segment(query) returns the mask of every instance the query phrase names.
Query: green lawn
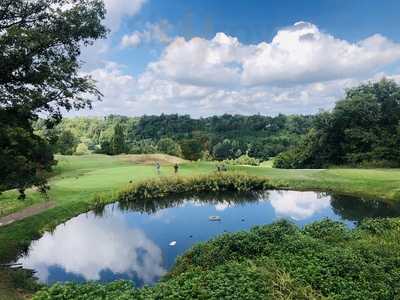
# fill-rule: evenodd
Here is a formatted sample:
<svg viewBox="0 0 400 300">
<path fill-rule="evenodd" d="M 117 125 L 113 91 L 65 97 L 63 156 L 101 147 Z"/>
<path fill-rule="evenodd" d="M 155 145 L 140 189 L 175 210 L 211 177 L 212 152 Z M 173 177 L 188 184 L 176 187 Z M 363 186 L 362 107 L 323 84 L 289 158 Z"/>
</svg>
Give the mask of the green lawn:
<svg viewBox="0 0 400 300">
<path fill-rule="evenodd" d="M 51 178 L 50 183 L 51 189 L 48 197 L 59 205 L 63 205 L 74 202 L 89 202 L 97 192 L 111 192 L 120 188 L 132 181 L 137 181 L 156 176 L 154 165 L 137 165 L 121 158 L 102 155 L 89 155 L 87 156 L 57 156 L 58 164 L 55 169 L 55 176 Z M 271 168 L 271 163 L 267 162 L 258 167 L 247 167 L 243 166 L 234 168 L 248 173 L 270 177 L 273 184 L 280 188 L 299 189 L 311 189 L 351 194 L 356 194 L 367 197 L 376 197 L 388 200 L 400 200 L 400 169 L 339 169 L 317 170 L 284 170 Z M 46 200 L 41 197 L 38 192 L 30 190 L 26 201 L 18 201 L 16 191 L 10 191 L 0 195 L 0 216 L 6 215 L 26 207 Z M 182 165 L 179 173 L 185 176 L 206 173 L 215 170 L 214 164 L 209 162 L 200 162 L 198 163 L 187 163 Z M 173 166 L 163 165 L 161 169 L 161 176 L 173 176 Z"/>
<path fill-rule="evenodd" d="M 96 193 L 105 192 L 111 192 L 120 188 L 132 181 L 137 181 L 152 177 L 157 176 L 156 171 L 153 165 L 138 165 L 117 157 L 101 155 L 89 155 L 85 156 L 57 156 L 58 163 L 55 169 L 55 176 L 50 179 L 50 186 L 49 199 L 56 202 L 58 206 L 74 202 L 87 202 L 91 200 Z M 0 197 L 0 217 L 17 211 L 23 208 L 46 200 L 37 192 L 29 190 L 25 201 L 17 201 L 17 191 L 11 191 L 3 193 Z M 191 163 L 183 165 L 180 170 L 180 175 L 191 175 L 210 172 L 214 166 L 208 163 Z M 173 167 L 169 165 L 162 165 L 161 170 L 161 176 L 169 176 L 173 175 Z"/>
<path fill-rule="evenodd" d="M 154 165 L 138 165 L 120 157 L 113 157 L 102 155 L 90 155 L 86 156 L 57 156 L 58 164 L 55 168 L 55 174 L 50 180 L 51 189 L 49 193 L 49 199 L 55 202 L 56 207 L 42 213 L 4 227 L 0 227 L 0 263 L 6 262 L 13 258 L 27 247 L 32 239 L 40 237 L 41 233 L 46 230 L 50 230 L 59 224 L 78 214 L 88 210 L 90 202 L 97 193 L 111 193 L 117 191 L 132 181 L 137 181 L 157 176 Z M 262 176 L 268 176 L 275 187 L 290 189 L 332 191 L 345 194 L 352 194 L 367 197 L 381 198 L 386 201 L 393 201 L 400 200 L 400 169 L 339 169 L 317 170 L 284 170 L 271 168 L 271 163 L 267 162 L 258 167 L 230 167 L 236 170 Z M 46 201 L 35 190 L 29 190 L 25 201 L 17 200 L 17 193 L 13 190 L 0 195 L 0 216 L 6 215 L 36 203 Z M 179 175 L 186 176 L 208 173 L 215 171 L 215 165 L 211 162 L 183 163 L 179 171 Z M 173 176 L 173 165 L 161 165 L 161 176 Z"/>
</svg>

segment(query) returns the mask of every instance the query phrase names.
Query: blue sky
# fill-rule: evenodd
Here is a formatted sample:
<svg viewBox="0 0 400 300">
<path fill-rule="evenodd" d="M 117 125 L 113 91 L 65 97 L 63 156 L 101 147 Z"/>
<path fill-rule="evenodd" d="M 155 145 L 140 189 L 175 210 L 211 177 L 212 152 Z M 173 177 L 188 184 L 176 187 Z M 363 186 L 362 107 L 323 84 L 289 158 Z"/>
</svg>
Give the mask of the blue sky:
<svg viewBox="0 0 400 300">
<path fill-rule="evenodd" d="M 93 112 L 84 111 L 79 114 L 103 115 L 113 113 L 132 115 L 170 113 L 186 113 L 197 117 L 224 113 L 261 114 L 275 115 L 279 113 L 314 113 L 322 109 L 330 109 L 343 95 L 344 89 L 369 80 L 377 80 L 384 76 L 398 80 L 400 72 L 400 35 L 398 13 L 400 9 L 400 1 L 373 1 L 366 0 L 318 1 L 314 0 L 294 1 L 285 1 L 165 0 L 104 0 L 108 11 L 105 23 L 111 30 L 108 40 L 97 42 L 94 47 L 85 50 L 82 58 L 86 63 L 82 70 L 95 78 L 104 95 L 103 103 L 96 103 Z"/>
</svg>

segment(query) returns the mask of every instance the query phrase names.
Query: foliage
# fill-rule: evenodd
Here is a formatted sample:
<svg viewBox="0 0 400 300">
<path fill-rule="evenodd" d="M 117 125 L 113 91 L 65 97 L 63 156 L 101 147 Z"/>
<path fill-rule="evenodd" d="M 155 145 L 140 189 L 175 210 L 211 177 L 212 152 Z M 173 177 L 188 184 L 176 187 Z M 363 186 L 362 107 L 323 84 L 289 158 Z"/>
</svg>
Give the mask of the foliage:
<svg viewBox="0 0 400 300">
<path fill-rule="evenodd" d="M 189 193 L 193 194 L 205 192 L 230 192 L 234 191 L 241 192 L 247 192 L 267 189 L 270 186 L 268 178 L 265 177 L 249 175 L 235 172 L 226 172 L 224 173 L 214 173 L 214 174 L 190 177 L 164 177 L 157 179 L 151 179 L 130 184 L 127 188 L 121 190 L 116 197 L 116 199 L 111 199 L 107 195 L 104 197 L 98 196 L 94 198 L 92 207 L 97 208 L 102 207 L 103 205 L 116 200 L 123 202 L 137 201 L 141 199 L 151 199 L 167 197 L 168 196 Z"/>
<path fill-rule="evenodd" d="M 75 151 L 79 145 L 77 142 L 77 140 L 70 130 L 65 130 L 60 133 L 58 137 L 54 147 L 54 151 L 55 153 L 59 153 L 65 155 L 72 155 Z"/>
<path fill-rule="evenodd" d="M 21 118 L 21 113 L 15 114 L 13 109 L 3 110 L 0 109 L 0 120 L 5 123 L 0 126 L 0 193 L 6 190 L 16 188 L 19 190 L 21 199 L 25 199 L 25 189 L 33 185 L 37 185 L 42 192 L 46 192 L 47 188 L 46 183 L 47 173 L 51 170 L 51 166 L 55 163 L 51 149 L 45 140 L 34 134 L 30 122 L 25 118 Z"/>
<path fill-rule="evenodd" d="M 382 79 L 380 82 L 363 84 L 355 88 L 349 89 L 344 100 L 337 102 L 335 107 L 331 113 L 326 112 L 318 115 L 314 121 L 314 127 L 303 139 L 297 147 L 279 155 L 275 161 L 275 166 L 281 168 L 317 168 L 334 165 L 371 166 L 375 165 L 382 166 L 400 166 L 400 86 L 391 80 Z"/>
<path fill-rule="evenodd" d="M 249 156 L 250 155 L 244 154 L 246 155 L 242 155 L 236 159 L 226 160 L 223 161 L 224 163 L 234 165 L 244 165 L 255 166 L 259 166 L 260 164 L 260 160 L 257 159 Z"/>
<path fill-rule="evenodd" d="M 92 208 L 101 208 L 106 204 L 117 200 L 121 202 L 139 201 L 145 199 L 150 199 L 164 198 L 169 196 L 186 194 L 187 193 L 193 194 L 207 192 L 247 192 L 267 189 L 270 186 L 268 178 L 265 177 L 249 175 L 235 172 L 227 172 L 223 173 L 216 173 L 208 175 L 184 177 L 165 177 L 141 181 L 134 183 L 119 191 L 115 198 L 108 195 L 101 196 L 98 193 L 92 202 Z"/>
<path fill-rule="evenodd" d="M 87 156 L 55 156 L 59 163 L 55 167 L 55 176 L 52 180 L 49 196 L 57 206 L 40 214 L 9 225 L 0 227 L 0 264 L 15 260 L 20 255 L 28 248 L 32 240 L 38 239 L 45 231 L 52 228 L 81 213 L 88 211 L 93 203 L 92 200 L 96 194 L 102 194 L 101 198 L 111 200 L 117 197 L 110 191 L 116 191 L 124 187 L 131 181 L 136 182 L 156 177 L 154 165 L 143 165 L 133 164 L 123 156 L 91 155 Z M 268 176 L 268 182 L 274 189 L 315 190 L 322 190 L 335 192 L 342 194 L 358 195 L 364 198 L 371 198 L 376 200 L 376 204 L 370 204 L 376 209 L 379 203 L 389 211 L 389 216 L 395 216 L 399 210 L 398 205 L 400 198 L 400 170 L 364 169 L 292 170 L 286 170 L 260 167 L 232 166 L 231 168 L 247 174 L 261 176 Z M 26 201 L 18 201 L 16 191 L 8 191 L 0 195 L 0 214 L 5 215 L 18 211 L 33 204 L 44 201 L 35 189 L 29 189 Z M 207 162 L 198 162 L 181 164 L 178 176 L 197 176 L 211 173 L 215 171 L 215 164 Z M 286 291 L 285 283 L 297 282 L 291 277 L 287 278 L 287 273 L 277 270 L 278 278 L 283 282 L 275 281 L 278 286 L 277 291 Z M 161 166 L 161 176 L 174 177 L 172 166 Z M 335 209 L 343 209 L 351 200 L 347 198 L 339 204 L 337 200 L 332 203 Z M 356 221 L 360 220 L 360 216 L 354 214 L 346 215 L 341 214 L 344 218 Z M 373 240 L 377 246 L 383 247 L 390 240 Z M 151 206 L 154 201 L 148 198 L 142 201 L 146 207 Z M 372 212 L 371 206 L 365 205 L 365 212 Z M 388 232 L 379 234 L 377 238 L 383 238 Z M 126 202 L 127 205 L 140 203 L 136 202 Z M 360 201 L 359 196 L 352 201 Z M 398 239 L 393 239 L 392 243 L 397 243 Z M 275 296 L 271 299 L 283 299 Z M 380 232 L 385 229 L 382 225 Z M 371 213 L 370 217 L 377 217 Z"/>
<path fill-rule="evenodd" d="M 90 152 L 86 144 L 82 143 L 79 143 L 77 147 L 75 153 L 77 155 L 86 155 L 90 153 Z"/>
<path fill-rule="evenodd" d="M 209 159 L 214 159 L 214 148 L 218 156 L 222 150 L 222 154 L 217 158 L 221 160 L 236 158 L 245 153 L 253 157 L 264 160 L 268 159 L 297 144 L 300 138 L 311 126 L 314 116 L 287 116 L 281 115 L 274 117 L 255 115 L 256 116 L 224 115 L 198 119 L 194 119 L 186 115 L 165 115 L 155 116 L 128 117 L 113 115 L 102 118 L 84 117 L 64 119 L 56 128 L 61 132 L 67 130 L 72 132 L 77 140 L 86 140 L 88 145 L 101 145 L 100 153 L 113 154 L 109 149 L 114 128 L 118 123 L 122 128 L 127 152 L 132 154 L 161 153 L 171 154 L 180 152 L 178 148 L 186 148 L 185 158 L 195 160 L 203 157 L 206 152 Z M 44 122 L 38 121 L 39 130 L 45 126 Z M 171 140 L 180 145 L 171 147 Z M 191 157 L 191 152 L 196 151 L 196 154 Z M 167 140 L 170 146 L 164 144 Z M 229 148 L 224 153 L 224 147 Z"/>
<path fill-rule="evenodd" d="M 136 288 L 127 281 L 119 281 L 108 284 L 89 283 L 85 284 L 58 284 L 44 288 L 34 296 L 34 300 L 53 299 L 180 299 L 223 299 L 227 298 L 240 299 L 397 299 L 400 289 L 398 282 L 400 278 L 400 246 L 397 241 L 400 236 L 400 219 L 382 219 L 363 222 L 358 228 L 350 230 L 340 223 L 328 220 L 322 221 L 307 225 L 303 230 L 284 220 L 270 225 L 254 227 L 248 232 L 241 232 L 223 235 L 205 243 L 197 244 L 178 259 L 174 268 L 161 282 L 152 287 Z"/>
<path fill-rule="evenodd" d="M 170 276 L 174 277 L 194 268 L 199 268 L 205 271 L 210 270 L 228 261 L 264 258 L 273 261 L 279 269 L 282 269 L 292 277 L 320 292 L 323 296 L 338 299 L 393 299 L 398 295 L 399 289 L 397 282 L 399 275 L 399 245 L 395 246 L 395 238 L 400 236 L 399 219 L 389 220 L 379 220 L 367 221 L 356 230 L 350 231 L 342 224 L 327 220 L 308 225 L 302 230 L 285 221 L 268 226 L 254 228 L 248 233 L 237 233 L 223 236 L 205 244 L 196 246 L 179 259 Z M 372 228 L 382 228 L 379 236 Z"/>
<path fill-rule="evenodd" d="M 90 78 L 83 76 L 78 73 L 80 65 L 78 58 L 82 44 L 86 45 L 91 44 L 94 40 L 105 37 L 106 30 L 101 23 L 105 13 L 104 4 L 97 0 L 76 1 L 44 0 L 33 1 L 21 0 L 5 0 L 0 3 L 0 29 L 2 33 L 0 37 L 0 67 L 2 71 L 0 77 L 1 86 L 0 93 L 0 102 L 3 107 L 10 107 L 24 109 L 35 115 L 39 112 L 48 112 L 53 120 L 59 120 L 61 116 L 60 108 L 68 110 L 72 108 L 81 108 L 90 105 L 90 100 L 81 96 L 85 94 L 100 95 Z M 68 7 L 63 5 L 68 3 L 73 4 Z"/>
<path fill-rule="evenodd" d="M 135 141 L 130 144 L 129 153 L 132 154 L 154 154 L 159 152 L 157 145 L 151 140 L 147 139 L 143 139 L 145 140 L 141 140 Z"/>
<path fill-rule="evenodd" d="M 225 139 L 224 141 L 217 144 L 213 147 L 213 155 L 216 160 L 225 160 L 231 158 L 235 158 L 241 155 L 242 153 L 239 146 L 237 142 L 233 141 L 228 140 L 230 139 Z"/>
<path fill-rule="evenodd" d="M 117 123 L 114 128 L 113 136 L 112 136 L 110 144 L 111 150 L 111 154 L 121 154 L 125 152 L 126 152 L 125 138 L 122 126 L 118 123 Z"/>
<path fill-rule="evenodd" d="M 182 156 L 182 151 L 180 145 L 170 138 L 161 138 L 157 144 L 157 146 L 158 150 L 162 153 L 175 156 Z"/>
<path fill-rule="evenodd" d="M 43 190 L 45 178 L 42 174 L 54 161 L 45 140 L 35 135 L 31 122 L 36 121 L 40 115 L 47 116 L 46 125 L 49 128 L 61 120 L 61 111 L 89 107 L 91 103 L 89 96 L 100 98 L 101 95 L 90 78 L 79 73 L 80 63 L 79 59 L 81 45 L 89 45 L 94 41 L 105 36 L 106 30 L 101 23 L 105 13 L 104 4 L 99 0 L 72 1 L 60 0 L 5 0 L 0 2 L 0 127 L 2 131 L 0 159 L 2 170 L 0 181 L 1 188 L 19 188 L 22 197 L 26 188 L 32 185 L 39 185 Z"/>
<path fill-rule="evenodd" d="M 181 141 L 180 144 L 181 149 L 183 157 L 186 159 L 194 161 L 197 160 L 201 159 L 203 155 L 203 146 L 200 140 L 195 138 L 191 138 L 193 139 L 186 139 Z"/>
<path fill-rule="evenodd" d="M 116 155 L 121 154 L 127 152 L 127 147 L 125 143 L 125 136 L 124 131 L 121 125 L 121 123 L 116 123 L 113 127 L 111 131 L 111 133 L 104 134 L 101 139 L 100 149 L 100 153 L 104 153 L 110 155 Z"/>
</svg>

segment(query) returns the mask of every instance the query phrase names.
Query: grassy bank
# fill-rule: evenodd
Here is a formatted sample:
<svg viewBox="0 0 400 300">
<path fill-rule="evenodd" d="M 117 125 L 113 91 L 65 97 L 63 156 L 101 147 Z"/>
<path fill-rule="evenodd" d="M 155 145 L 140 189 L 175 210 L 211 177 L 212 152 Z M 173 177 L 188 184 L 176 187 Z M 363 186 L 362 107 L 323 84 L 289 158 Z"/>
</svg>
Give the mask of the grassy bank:
<svg viewBox="0 0 400 300">
<path fill-rule="evenodd" d="M 161 169 L 161 177 L 174 177 L 172 163 L 169 157 L 125 156 L 112 157 L 101 155 L 91 155 L 89 156 L 57 156 L 59 162 L 55 170 L 55 174 L 50 181 L 51 189 L 49 195 L 50 201 L 55 202 L 55 207 L 39 214 L 0 228 L 0 263 L 4 263 L 13 259 L 22 251 L 26 250 L 32 239 L 38 238 L 44 231 L 48 230 L 76 215 L 90 209 L 96 196 L 102 194 L 103 199 L 111 199 L 112 195 L 117 195 L 118 191 L 130 185 L 148 179 L 158 177 L 153 162 L 158 161 L 163 162 Z M 377 197 L 387 201 L 396 201 L 400 199 L 400 169 L 340 169 L 318 170 L 290 170 L 272 169 L 267 163 L 259 167 L 236 166 L 230 168 L 235 171 L 269 178 L 269 186 L 276 188 L 331 191 L 345 194 L 358 195 L 371 198 Z M 16 199 L 17 195 L 14 191 L 7 192 L 0 195 L 0 216 L 9 214 L 36 203 L 45 201 L 36 191 L 30 190 L 26 201 L 20 201 Z M 180 176 L 184 177 L 208 174 L 215 172 L 215 164 L 211 162 L 198 162 L 194 163 L 182 162 L 179 172 Z M 9 289 L 8 285 L 2 289 Z"/>
<path fill-rule="evenodd" d="M 363 169 L 337 168 L 316 170 L 312 169 L 306 169 L 292 170 L 268 168 L 248 167 L 241 167 L 240 170 L 256 175 L 268 176 L 275 187 L 297 190 L 312 190 L 332 192 L 357 196 L 368 198 L 379 199 L 391 201 L 400 201 L 400 169 Z"/>
<path fill-rule="evenodd" d="M 161 176 L 169 176 L 173 175 L 172 165 L 168 164 L 168 156 L 163 156 L 150 159 L 143 157 L 131 159 L 130 156 L 118 156 L 114 157 L 101 155 L 89 155 L 87 156 L 57 156 L 58 164 L 55 169 L 55 174 L 50 181 L 51 189 L 49 193 L 49 198 L 57 203 L 58 207 L 74 202 L 86 202 L 91 200 L 96 193 L 110 193 L 126 186 L 130 181 L 135 182 L 145 179 L 158 177 L 152 163 L 158 158 L 166 163 L 161 166 Z M 230 169 L 248 173 L 253 175 L 268 176 L 275 187 L 281 188 L 307 190 L 320 190 L 385 199 L 391 201 L 400 200 L 400 169 L 339 169 L 317 170 L 291 170 L 273 169 L 269 163 L 264 163 L 260 167 L 230 166 Z M 17 193 L 13 191 L 6 192 L 0 195 L 0 217 L 20 210 L 31 205 L 45 201 L 37 191 L 30 190 L 25 201 L 17 201 Z M 186 162 L 181 165 L 179 173 L 182 176 L 205 174 L 215 171 L 215 164 L 211 162 L 200 162 L 192 163 Z"/>
<path fill-rule="evenodd" d="M 131 183 L 117 193 L 111 199 L 107 194 L 103 195 L 97 194 L 93 200 L 91 208 L 98 209 L 111 202 L 119 201 L 121 203 L 128 203 L 144 201 L 156 201 L 160 199 L 176 196 L 190 196 L 208 193 L 213 193 L 217 194 L 224 193 L 246 193 L 262 191 L 272 188 L 269 178 L 264 176 L 255 176 L 250 174 L 234 172 L 215 172 L 210 174 L 193 176 L 175 176 L 152 179 L 139 182 Z"/>
<path fill-rule="evenodd" d="M 34 296 L 34 300 L 55 299 L 210 299 L 386 299 L 397 299 L 400 292 L 399 282 L 400 278 L 400 219 L 383 219 L 366 221 L 354 230 L 347 229 L 343 224 L 327 220 L 308 225 L 302 230 L 287 221 L 283 221 L 270 225 L 253 228 L 250 232 L 242 232 L 226 234 L 208 242 L 196 245 L 179 259 L 174 268 L 163 281 L 152 287 L 137 289 L 127 282 L 114 282 L 110 284 L 82 284 L 55 285 L 44 289 Z"/>
<path fill-rule="evenodd" d="M 136 183 L 144 180 L 158 177 L 153 163 L 157 160 L 165 162 L 161 168 L 161 177 L 174 177 L 172 164 L 168 164 L 169 159 L 176 159 L 166 156 L 161 157 L 131 156 L 119 156 L 113 157 L 101 155 L 91 155 L 87 156 L 57 156 L 59 162 L 55 170 L 55 174 L 50 181 L 51 189 L 49 193 L 49 199 L 55 203 L 55 207 L 37 215 L 7 226 L 0 227 L 0 262 L 6 262 L 15 256 L 18 251 L 27 247 L 32 239 L 37 238 L 43 231 L 48 230 L 68 219 L 91 208 L 94 198 L 101 193 L 103 199 L 109 200 L 121 190 L 127 187 L 132 183 Z M 380 198 L 387 201 L 397 201 L 400 197 L 400 169 L 340 169 L 318 170 L 290 170 L 274 169 L 267 165 L 257 167 L 249 167 L 243 166 L 229 167 L 233 170 L 252 175 L 269 177 L 269 183 L 270 187 L 304 190 L 322 190 L 373 198 Z M 9 214 L 36 203 L 46 201 L 34 190 L 28 192 L 28 197 L 26 201 L 17 200 L 17 195 L 15 191 L 6 192 L 0 195 L 0 216 Z M 211 162 L 184 163 L 180 166 L 179 175 L 183 177 L 202 175 L 215 172 L 215 164 Z"/>
</svg>

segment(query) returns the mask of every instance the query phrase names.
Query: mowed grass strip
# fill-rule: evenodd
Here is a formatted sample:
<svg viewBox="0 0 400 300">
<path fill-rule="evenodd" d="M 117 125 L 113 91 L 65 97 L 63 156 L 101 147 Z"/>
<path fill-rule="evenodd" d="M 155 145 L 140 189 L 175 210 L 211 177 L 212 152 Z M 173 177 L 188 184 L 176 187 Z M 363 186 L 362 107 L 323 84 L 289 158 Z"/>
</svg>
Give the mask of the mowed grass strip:
<svg viewBox="0 0 400 300">
<path fill-rule="evenodd" d="M 147 160 L 147 164 L 137 164 L 134 160 L 130 160 L 128 155 L 117 156 L 95 155 L 88 155 L 84 156 L 56 156 L 58 163 L 54 170 L 54 175 L 49 182 L 51 188 L 49 192 L 49 199 L 56 202 L 58 206 L 73 201 L 86 202 L 91 200 L 96 193 L 111 192 L 125 186 L 131 181 L 137 181 L 158 176 L 154 166 L 156 159 L 160 159 L 163 163 L 161 167 L 161 176 L 172 176 L 174 173 L 173 168 L 173 164 L 166 163 L 170 157 L 166 155 L 148 156 L 144 154 L 142 160 Z M 10 214 L 37 203 L 46 201 L 34 188 L 27 191 L 27 199 L 23 201 L 17 200 L 18 194 L 15 190 L 5 192 L 0 195 L 0 217 Z M 208 163 L 186 163 L 181 166 L 179 173 L 182 175 L 192 175 L 210 172 L 214 167 Z"/>
</svg>

